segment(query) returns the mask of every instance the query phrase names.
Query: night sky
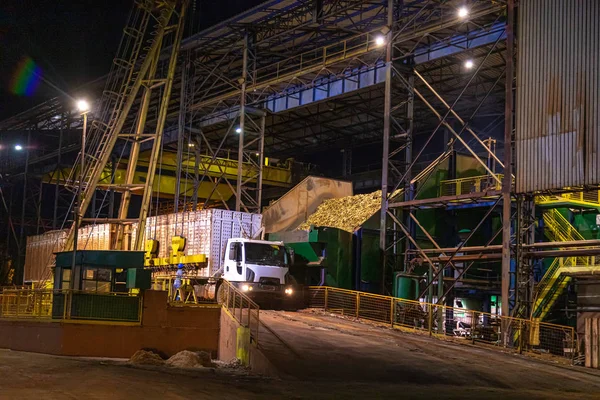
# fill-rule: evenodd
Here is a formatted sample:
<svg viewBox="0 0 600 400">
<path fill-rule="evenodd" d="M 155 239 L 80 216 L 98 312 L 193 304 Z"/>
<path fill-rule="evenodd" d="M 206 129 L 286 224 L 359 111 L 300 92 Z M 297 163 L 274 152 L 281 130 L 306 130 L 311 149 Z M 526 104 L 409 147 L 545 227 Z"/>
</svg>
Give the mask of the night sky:
<svg viewBox="0 0 600 400">
<path fill-rule="evenodd" d="M 62 93 L 72 93 L 79 86 L 107 73 L 119 43 L 133 0 L 0 0 L 0 120 Z M 213 24 L 259 4 L 262 0 L 196 0 L 195 11 L 195 31 Z"/>
</svg>

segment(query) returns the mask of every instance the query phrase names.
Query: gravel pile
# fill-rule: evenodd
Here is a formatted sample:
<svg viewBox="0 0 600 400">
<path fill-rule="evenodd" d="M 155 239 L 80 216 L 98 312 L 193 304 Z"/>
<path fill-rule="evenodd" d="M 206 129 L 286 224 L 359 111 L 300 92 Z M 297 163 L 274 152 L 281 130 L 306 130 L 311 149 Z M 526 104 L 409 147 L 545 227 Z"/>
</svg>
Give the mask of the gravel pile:
<svg viewBox="0 0 600 400">
<path fill-rule="evenodd" d="M 164 365 L 165 361 L 157 354 L 153 352 L 143 350 L 139 350 L 130 358 L 129 363 L 137 365 L 153 365 L 157 366 L 160 365 Z"/>
<path fill-rule="evenodd" d="M 363 224 L 381 208 L 381 191 L 377 191 L 369 194 L 362 194 L 325 200 L 317 209 L 298 229 L 303 230 L 309 229 L 311 225 L 337 228 L 349 232 L 353 232 Z"/>
<path fill-rule="evenodd" d="M 174 355 L 168 359 L 165 363 L 166 365 L 177 368 L 188 368 L 211 367 L 216 366 L 213 364 L 209 353 L 201 351 L 202 352 L 195 352 L 184 350 Z"/>
</svg>

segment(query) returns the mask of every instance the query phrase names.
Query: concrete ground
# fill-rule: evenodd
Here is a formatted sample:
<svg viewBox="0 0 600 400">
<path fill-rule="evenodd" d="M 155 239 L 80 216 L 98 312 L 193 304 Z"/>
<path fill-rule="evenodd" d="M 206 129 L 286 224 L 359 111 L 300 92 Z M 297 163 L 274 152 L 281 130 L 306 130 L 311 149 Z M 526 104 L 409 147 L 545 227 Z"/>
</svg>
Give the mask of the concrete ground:
<svg viewBox="0 0 600 400">
<path fill-rule="evenodd" d="M 389 398 L 416 399 L 591 399 L 600 397 L 600 373 L 580 367 L 571 367 L 481 348 L 444 342 L 430 338 L 352 322 L 320 314 L 261 311 L 261 319 L 269 329 L 262 327 L 259 339 L 261 349 L 281 372 L 279 379 L 204 371 L 176 370 L 164 367 L 135 368 L 116 361 L 68 358 L 0 350 L 0 399 L 132 399 L 218 399 L 225 398 L 248 399 L 342 399 L 355 398 L 366 399 Z"/>
</svg>

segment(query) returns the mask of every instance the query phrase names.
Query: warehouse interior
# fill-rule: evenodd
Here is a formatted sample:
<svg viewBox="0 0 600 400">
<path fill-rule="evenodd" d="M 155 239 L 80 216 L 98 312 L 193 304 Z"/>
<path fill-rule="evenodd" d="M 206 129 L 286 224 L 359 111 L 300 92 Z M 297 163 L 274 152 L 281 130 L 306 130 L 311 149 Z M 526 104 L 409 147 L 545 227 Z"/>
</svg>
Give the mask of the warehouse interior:
<svg viewBox="0 0 600 400">
<path fill-rule="evenodd" d="M 135 3 L 111 72 L 72 94 L 90 100 L 90 112 L 79 112 L 72 98 L 57 97 L 0 122 L 0 285 L 34 285 L 53 279 L 47 265 L 36 259 L 35 274 L 27 272 L 26 248 L 49 237 L 69 243 L 79 234 L 79 244 L 109 226 L 99 250 L 147 250 L 141 240 L 158 237 L 159 218 L 174 220 L 174 235 L 192 213 L 214 210 L 262 214 L 264 239 L 281 240 L 295 250 L 297 264 L 291 271 L 306 286 L 322 285 L 492 314 L 571 327 L 583 337 L 587 318 L 596 318 L 600 308 L 597 258 L 600 254 L 600 177 L 596 173 L 600 82 L 592 73 L 598 66 L 599 29 L 592 21 L 600 15 L 600 6 L 592 0 L 567 5 L 555 0 L 543 14 L 542 1 L 485 0 L 475 1 L 453 0 L 270 0 L 203 31 L 194 31 L 193 14 L 186 14 L 187 1 L 175 2 L 169 14 Z M 144 29 L 154 24 L 167 26 L 160 39 L 148 42 L 152 57 L 143 58 Z M 161 243 L 161 257 L 169 257 L 169 235 Z M 84 130 L 88 140 L 81 151 Z"/>
</svg>

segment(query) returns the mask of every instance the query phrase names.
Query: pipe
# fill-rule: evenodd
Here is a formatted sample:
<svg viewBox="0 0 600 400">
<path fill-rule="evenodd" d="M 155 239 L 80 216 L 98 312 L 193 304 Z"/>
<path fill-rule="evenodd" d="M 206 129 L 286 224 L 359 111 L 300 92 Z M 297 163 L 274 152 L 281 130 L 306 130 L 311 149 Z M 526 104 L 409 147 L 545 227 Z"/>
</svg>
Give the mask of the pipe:
<svg viewBox="0 0 600 400">
<path fill-rule="evenodd" d="M 449 248 L 427 249 L 420 249 L 424 253 L 454 253 L 459 251 L 462 253 L 471 252 L 475 252 L 498 251 L 502 249 L 502 245 L 492 245 L 490 246 L 478 246 L 462 247 L 459 249 L 456 247 Z M 411 250 L 409 252 L 415 252 L 415 250 Z"/>
<path fill-rule="evenodd" d="M 600 248 L 592 248 L 590 249 L 574 249 L 556 250 L 534 251 L 524 252 L 524 257 L 529 258 L 538 258 L 561 257 L 568 257 L 589 256 L 600 255 Z"/>
<path fill-rule="evenodd" d="M 600 246 L 600 240 L 596 239 L 597 240 L 586 240 L 558 242 L 544 242 L 538 243 L 528 244 L 521 246 L 525 249 L 551 248 L 558 247 L 556 248 L 579 247 L 587 247 Z"/>
</svg>

